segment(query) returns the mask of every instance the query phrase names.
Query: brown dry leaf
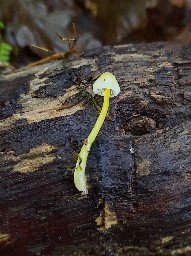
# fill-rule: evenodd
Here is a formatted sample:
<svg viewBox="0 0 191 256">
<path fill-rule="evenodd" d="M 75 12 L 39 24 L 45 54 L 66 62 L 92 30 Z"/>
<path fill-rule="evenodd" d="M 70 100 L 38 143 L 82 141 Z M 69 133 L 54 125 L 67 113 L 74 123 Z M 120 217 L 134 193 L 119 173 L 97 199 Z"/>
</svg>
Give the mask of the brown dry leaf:
<svg viewBox="0 0 191 256">
<path fill-rule="evenodd" d="M 186 1 L 184 0 L 169 0 L 172 5 L 179 8 L 184 8 L 186 3 Z"/>
</svg>

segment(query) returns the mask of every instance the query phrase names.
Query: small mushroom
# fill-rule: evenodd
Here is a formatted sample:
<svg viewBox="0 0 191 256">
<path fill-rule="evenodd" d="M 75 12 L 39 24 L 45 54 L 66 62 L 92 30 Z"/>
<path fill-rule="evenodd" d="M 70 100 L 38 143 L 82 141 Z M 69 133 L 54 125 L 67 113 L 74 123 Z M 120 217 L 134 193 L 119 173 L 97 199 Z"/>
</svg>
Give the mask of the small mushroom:
<svg viewBox="0 0 191 256">
<path fill-rule="evenodd" d="M 79 154 L 74 173 L 74 183 L 76 187 L 80 192 L 81 190 L 83 194 L 87 194 L 88 192 L 87 179 L 85 174 L 85 170 L 88 156 L 90 149 L 97 135 L 100 130 L 103 123 L 107 114 L 109 106 L 109 101 L 110 97 L 113 97 L 119 94 L 120 90 L 119 84 L 118 83 L 115 77 L 112 73 L 108 72 L 105 72 L 97 79 L 93 85 L 93 91 L 94 93 L 99 95 L 104 96 L 104 102 L 99 116 L 90 134 L 86 140 L 85 140 L 83 145 Z"/>
<path fill-rule="evenodd" d="M 96 95 L 97 94 L 101 96 L 104 96 L 104 89 L 110 89 L 110 97 L 113 97 L 118 95 L 120 91 L 120 88 L 118 83 L 115 77 L 112 73 L 108 72 L 105 72 L 94 82 L 93 87 L 93 91 Z"/>
</svg>

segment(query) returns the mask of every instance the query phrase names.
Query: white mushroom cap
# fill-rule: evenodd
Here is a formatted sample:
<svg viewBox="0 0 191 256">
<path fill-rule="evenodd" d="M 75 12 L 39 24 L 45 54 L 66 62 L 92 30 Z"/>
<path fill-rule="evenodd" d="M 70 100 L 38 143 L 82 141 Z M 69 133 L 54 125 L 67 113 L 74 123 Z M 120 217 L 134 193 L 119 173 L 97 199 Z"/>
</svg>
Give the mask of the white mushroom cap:
<svg viewBox="0 0 191 256">
<path fill-rule="evenodd" d="M 111 89 L 111 93 L 110 97 L 113 97 L 119 94 L 120 90 L 119 84 L 118 83 L 115 77 L 112 73 L 108 72 L 105 72 L 94 82 L 93 87 L 93 92 L 96 94 L 103 96 L 104 94 L 104 89 Z"/>
</svg>

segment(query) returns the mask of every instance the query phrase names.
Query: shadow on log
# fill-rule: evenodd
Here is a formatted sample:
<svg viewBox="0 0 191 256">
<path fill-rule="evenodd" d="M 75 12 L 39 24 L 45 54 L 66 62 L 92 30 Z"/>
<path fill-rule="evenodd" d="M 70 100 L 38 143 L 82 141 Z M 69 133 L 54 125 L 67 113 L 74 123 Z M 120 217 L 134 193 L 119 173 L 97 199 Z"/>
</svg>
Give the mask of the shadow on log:
<svg viewBox="0 0 191 256">
<path fill-rule="evenodd" d="M 34 68 L 17 70 L 1 65 L 0 70 L 0 180 L 0 254 L 18 256 L 50 255 L 54 256 L 81 255 L 138 255 L 191 255 L 191 72 L 191 47 L 187 46 L 156 43 L 107 47 L 88 51 L 65 60 L 52 62 Z M 89 134 L 97 118 L 98 107 L 102 105 L 102 99 L 92 94 L 92 83 L 104 71 L 110 71 L 116 76 L 121 87 L 120 95 L 112 99 L 108 116 L 90 152 L 86 170 L 90 189 L 88 196 L 82 196 L 76 189 L 73 182 L 73 174 L 78 154 L 84 140 Z"/>
</svg>

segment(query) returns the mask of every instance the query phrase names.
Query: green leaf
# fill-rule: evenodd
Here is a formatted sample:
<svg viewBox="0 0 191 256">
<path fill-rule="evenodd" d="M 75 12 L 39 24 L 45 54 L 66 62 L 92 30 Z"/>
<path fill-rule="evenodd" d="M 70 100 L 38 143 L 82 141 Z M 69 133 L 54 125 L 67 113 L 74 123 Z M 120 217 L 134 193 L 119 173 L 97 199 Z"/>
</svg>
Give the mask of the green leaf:
<svg viewBox="0 0 191 256">
<path fill-rule="evenodd" d="M 4 29 L 4 24 L 1 20 L 0 22 L 0 28 L 1 30 Z"/>
<path fill-rule="evenodd" d="M 8 44 L 4 42 L 3 42 L 1 43 L 0 44 L 0 60 L 5 63 L 8 64 L 9 64 L 10 56 L 12 49 L 11 45 Z"/>
</svg>

